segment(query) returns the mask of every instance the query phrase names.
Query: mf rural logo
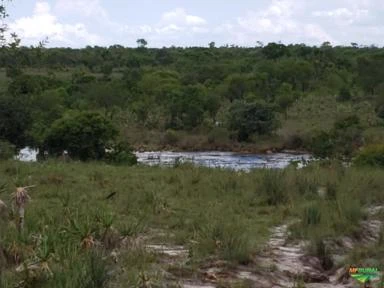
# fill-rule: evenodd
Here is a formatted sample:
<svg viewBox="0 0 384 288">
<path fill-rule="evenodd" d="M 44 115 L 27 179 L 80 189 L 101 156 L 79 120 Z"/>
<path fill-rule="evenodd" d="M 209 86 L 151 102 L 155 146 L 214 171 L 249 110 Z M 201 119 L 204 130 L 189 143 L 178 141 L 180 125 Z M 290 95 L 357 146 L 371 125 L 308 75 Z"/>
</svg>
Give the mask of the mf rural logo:
<svg viewBox="0 0 384 288">
<path fill-rule="evenodd" d="M 380 282 L 380 272 L 378 268 L 374 268 L 350 267 L 349 269 L 349 273 L 352 278 L 356 279 L 356 280 L 364 285 L 363 287 L 369 288 L 372 287 L 384 287 L 384 283 L 379 283 L 378 285 L 380 286 L 372 286 L 374 281 L 376 283 Z"/>
</svg>

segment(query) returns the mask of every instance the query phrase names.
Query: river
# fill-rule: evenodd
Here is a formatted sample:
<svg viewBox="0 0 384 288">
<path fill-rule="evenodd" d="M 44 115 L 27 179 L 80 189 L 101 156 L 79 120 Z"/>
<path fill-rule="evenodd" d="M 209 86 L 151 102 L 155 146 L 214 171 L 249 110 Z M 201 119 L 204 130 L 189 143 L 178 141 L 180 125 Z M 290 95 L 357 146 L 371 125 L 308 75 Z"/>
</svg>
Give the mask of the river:
<svg viewBox="0 0 384 288">
<path fill-rule="evenodd" d="M 270 153 L 272 154 L 247 154 L 227 152 L 219 152 L 215 151 L 203 152 L 179 152 L 157 151 L 152 152 L 135 152 L 139 163 L 146 165 L 172 166 L 176 163 L 182 163 L 189 162 L 197 165 L 214 168 L 224 168 L 247 171 L 258 168 L 285 168 L 293 161 L 298 161 L 300 166 L 313 159 L 310 154 Z M 23 161 L 36 161 L 37 151 L 27 148 L 21 150 L 17 159 Z"/>
</svg>

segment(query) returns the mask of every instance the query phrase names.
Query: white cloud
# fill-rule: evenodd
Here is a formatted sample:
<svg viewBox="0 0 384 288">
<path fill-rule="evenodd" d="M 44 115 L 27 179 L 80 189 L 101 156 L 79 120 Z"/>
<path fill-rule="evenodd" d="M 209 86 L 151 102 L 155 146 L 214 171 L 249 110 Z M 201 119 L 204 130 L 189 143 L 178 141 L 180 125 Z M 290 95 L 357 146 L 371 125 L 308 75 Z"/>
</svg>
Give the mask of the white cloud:
<svg viewBox="0 0 384 288">
<path fill-rule="evenodd" d="M 166 12 L 161 15 L 160 20 L 156 24 L 150 25 L 144 25 L 132 26 L 126 25 L 123 30 L 125 32 L 131 35 L 134 35 L 138 37 L 143 37 L 156 38 L 161 36 L 163 37 L 172 35 L 173 38 L 178 35 L 182 36 L 186 33 L 208 33 L 209 31 L 205 24 L 208 23 L 204 19 L 198 16 L 193 15 L 189 15 L 183 8 L 177 8 L 170 11 Z"/>
<path fill-rule="evenodd" d="M 250 11 L 245 15 L 237 18 L 236 23 L 227 27 L 227 31 L 231 36 L 236 38 L 242 45 L 254 45 L 255 41 L 259 39 L 263 41 L 304 42 L 321 43 L 325 41 L 332 41 L 332 37 L 325 32 L 322 27 L 316 24 L 306 23 L 301 22 L 297 15 L 303 10 L 303 5 L 293 0 L 274 0 L 264 9 L 257 11 Z M 223 30 L 222 26 L 218 31 Z"/>
<path fill-rule="evenodd" d="M 170 34 L 184 31 L 186 29 L 184 28 L 174 24 L 171 24 L 169 25 L 157 28 L 155 28 L 155 31 L 159 34 Z"/>
<path fill-rule="evenodd" d="M 246 31 L 257 33 L 267 33 L 278 34 L 295 31 L 297 29 L 297 25 L 296 21 L 292 17 L 296 6 L 295 2 L 291 1 L 279 1 L 275 0 L 265 9 L 257 12 L 249 11 L 246 16 L 237 18 L 237 22 L 240 27 Z"/>
<path fill-rule="evenodd" d="M 263 16 L 263 13 L 249 11 L 245 17 L 238 17 L 237 22 L 242 29 L 253 32 L 260 33 L 266 33 L 279 34 L 284 32 L 291 31 L 295 30 L 297 25 L 291 18 L 283 16 L 281 17 L 269 17 Z"/>
<path fill-rule="evenodd" d="M 208 22 L 204 19 L 198 16 L 186 14 L 188 13 L 182 8 L 177 8 L 175 9 L 170 11 L 163 14 L 161 18 L 161 22 L 165 23 L 169 23 L 182 25 L 193 26 L 203 25 L 207 23 Z"/>
<path fill-rule="evenodd" d="M 192 32 L 197 33 L 209 33 L 210 30 L 208 28 L 204 27 L 199 27 L 195 26 L 191 28 Z"/>
<path fill-rule="evenodd" d="M 288 17 L 292 16 L 293 12 L 294 11 L 296 6 L 294 2 L 285 0 L 276 0 L 271 2 L 273 3 L 265 10 L 260 13 L 263 17 Z"/>
<path fill-rule="evenodd" d="M 332 42 L 334 43 L 332 44 L 336 44 L 334 39 L 319 26 L 320 25 L 314 24 L 308 24 L 304 25 L 304 35 L 309 39 L 314 40 L 318 43 L 322 43 L 327 41 Z"/>
<path fill-rule="evenodd" d="M 20 36 L 24 45 L 34 44 L 48 36 L 52 46 L 110 45 L 118 43 L 134 46 L 137 38 L 144 38 L 148 41 L 150 46 L 179 45 L 206 45 L 211 41 L 215 41 L 218 45 L 229 44 L 248 46 L 254 46 L 258 40 L 265 43 L 281 41 L 285 43 L 306 43 L 310 45 L 316 45 L 329 40 L 333 44 L 348 44 L 352 42 L 382 44 L 384 32 L 382 17 L 384 6 L 384 0 L 326 0 L 322 1 L 286 0 L 254 1 L 253 5 L 244 5 L 246 1 L 239 0 L 236 4 L 232 1 L 223 1 L 222 8 L 217 11 L 206 12 L 203 18 L 199 12 L 192 12 L 184 7 L 176 8 L 166 11 L 158 10 L 157 18 L 146 14 L 139 14 L 124 18 L 124 14 L 109 15 L 107 8 L 114 1 L 98 0 L 28 0 L 37 2 L 33 11 L 30 15 L 16 20 L 10 23 L 10 31 L 16 31 Z M 130 10 L 134 12 L 146 7 L 140 7 L 141 1 L 117 1 L 121 7 L 122 12 Z M 232 14 L 227 10 L 235 6 L 239 14 Z M 162 9 L 160 5 L 153 5 L 153 10 Z M 99 32 L 91 33 L 92 29 L 99 28 Z M 205 9 L 196 5 L 194 9 Z M 103 33 L 103 39 L 97 35 Z M 141 19 L 141 23 L 133 24 Z"/>
<path fill-rule="evenodd" d="M 61 14 L 75 13 L 79 14 L 83 16 L 91 17 L 95 17 L 103 19 L 107 19 L 108 15 L 107 11 L 103 8 L 99 0 L 57 0 L 55 7 L 55 12 Z"/>
<path fill-rule="evenodd" d="M 337 8 L 337 9 L 325 11 L 315 11 L 311 14 L 316 17 L 325 17 L 330 18 L 342 25 L 349 25 L 355 22 L 363 19 L 368 17 L 370 12 L 366 9 L 359 9 Z"/>
<path fill-rule="evenodd" d="M 101 38 L 97 35 L 89 32 L 83 23 L 69 24 L 64 24 L 59 22 L 56 16 L 52 14 L 50 6 L 48 2 L 41 1 L 36 3 L 34 10 L 33 15 L 29 17 L 23 17 L 16 20 L 12 23 L 10 23 L 10 30 L 15 32 L 20 36 L 23 41 L 29 44 L 35 44 L 46 37 L 50 40 L 62 42 L 68 45 L 78 46 L 76 42 L 81 41 L 87 44 L 92 45 L 101 42 Z"/>
</svg>

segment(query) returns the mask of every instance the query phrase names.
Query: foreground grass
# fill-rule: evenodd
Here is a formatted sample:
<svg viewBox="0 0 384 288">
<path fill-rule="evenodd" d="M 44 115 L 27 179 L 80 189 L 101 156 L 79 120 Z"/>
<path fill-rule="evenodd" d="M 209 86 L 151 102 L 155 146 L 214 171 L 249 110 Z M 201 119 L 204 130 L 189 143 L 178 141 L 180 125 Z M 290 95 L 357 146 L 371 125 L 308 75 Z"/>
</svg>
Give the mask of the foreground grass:
<svg viewBox="0 0 384 288">
<path fill-rule="evenodd" d="M 239 173 L 225 170 L 202 168 L 185 165 L 175 168 L 145 167 L 114 167 L 99 163 L 66 163 L 54 162 L 36 163 L 2 162 L 0 166 L 0 186 L 5 186 L 0 197 L 7 204 L 11 203 L 10 195 L 16 186 L 36 185 L 30 192 L 32 199 L 26 208 L 25 231 L 18 233 L 15 224 L 16 217 L 10 213 L 10 222 L 3 219 L 0 228 L 0 248 L 5 251 L 0 256 L 1 287 L 13 287 L 17 284 L 21 287 L 128 287 L 144 287 L 149 282 L 154 285 L 164 283 L 163 265 L 158 257 L 144 249 L 145 238 L 153 244 L 166 243 L 183 245 L 189 249 L 191 275 L 194 268 L 207 261 L 222 259 L 234 264 L 250 264 L 254 255 L 268 237 L 270 227 L 292 218 L 303 220 L 293 228 L 293 238 L 310 238 L 313 234 L 318 239 L 356 233 L 359 226 L 358 221 L 364 217 L 363 207 L 384 203 L 384 170 L 344 168 L 336 164 L 312 165 L 305 169 L 257 170 L 250 173 Z M 118 262 L 110 253 L 119 247 L 123 236 L 131 240 L 121 249 Z M 319 197 L 319 188 L 327 191 L 325 196 Z"/>
</svg>

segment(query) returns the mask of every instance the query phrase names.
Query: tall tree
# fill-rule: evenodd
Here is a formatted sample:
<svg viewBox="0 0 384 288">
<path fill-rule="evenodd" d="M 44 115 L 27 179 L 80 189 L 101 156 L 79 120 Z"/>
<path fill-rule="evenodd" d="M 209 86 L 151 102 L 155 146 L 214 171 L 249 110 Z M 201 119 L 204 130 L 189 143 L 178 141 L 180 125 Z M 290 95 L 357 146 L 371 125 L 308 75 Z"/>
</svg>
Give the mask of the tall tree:
<svg viewBox="0 0 384 288">
<path fill-rule="evenodd" d="M 8 15 L 6 11 L 5 3 L 5 0 L 0 0 L 0 20 L 2 23 L 0 26 L 0 47 L 3 47 L 5 44 L 5 35 L 4 35 L 7 29 L 7 26 L 3 21 Z"/>
<path fill-rule="evenodd" d="M 145 48 L 147 45 L 148 44 L 146 40 L 142 38 L 141 38 L 136 41 L 140 49 L 141 48 Z"/>
<path fill-rule="evenodd" d="M 247 103 L 239 101 L 236 101 L 232 106 L 230 110 L 230 118 L 229 122 L 231 130 L 237 131 L 239 141 L 244 141 L 248 140 L 251 135 L 256 133 L 260 135 L 271 134 L 278 126 L 278 121 L 275 116 L 274 107 L 269 104 L 260 101 L 258 102 Z"/>
</svg>

